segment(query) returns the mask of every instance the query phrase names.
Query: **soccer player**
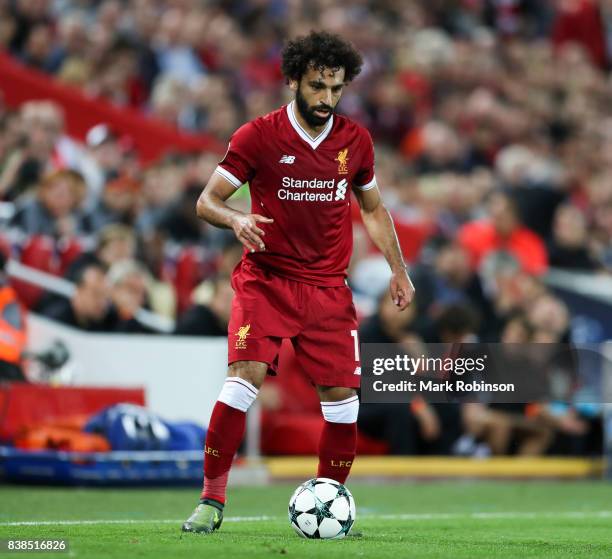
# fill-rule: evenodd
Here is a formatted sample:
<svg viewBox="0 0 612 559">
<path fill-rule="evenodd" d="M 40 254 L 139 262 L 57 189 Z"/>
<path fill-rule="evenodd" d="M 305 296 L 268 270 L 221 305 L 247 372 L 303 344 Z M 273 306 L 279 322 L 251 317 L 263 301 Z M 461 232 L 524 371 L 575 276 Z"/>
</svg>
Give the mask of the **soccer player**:
<svg viewBox="0 0 612 559">
<path fill-rule="evenodd" d="M 352 249 L 351 192 L 356 195 L 367 232 L 384 254 L 391 268 L 390 294 L 399 311 L 407 308 L 415 292 L 406 270 L 391 218 L 382 202 L 374 174 L 374 155 L 371 137 L 363 127 L 334 112 L 345 87 L 360 73 L 362 58 L 352 45 L 335 35 L 318 31 L 288 42 L 282 53 L 282 70 L 295 97 L 292 103 L 242 126 L 233 134 L 226 154 L 200 196 L 197 205 L 197 215 L 212 225 L 232 229 L 246 250 L 231 279 L 235 294 L 228 330 L 228 376 L 213 410 L 205 443 L 204 484 L 199 505 L 182 527 L 183 531 L 209 533 L 221 527 L 229 470 L 244 434 L 246 413 L 255 399 L 267 373 L 275 374 L 282 338 L 290 338 L 298 361 L 317 388 L 325 421 L 320 443 L 318 475 L 345 483 L 356 453 L 356 423 L 359 406 L 356 390 L 360 384 L 360 365 L 356 315 L 345 275 Z M 238 187 L 249 182 L 253 213 L 245 214 L 229 208 L 225 202 Z"/>
</svg>

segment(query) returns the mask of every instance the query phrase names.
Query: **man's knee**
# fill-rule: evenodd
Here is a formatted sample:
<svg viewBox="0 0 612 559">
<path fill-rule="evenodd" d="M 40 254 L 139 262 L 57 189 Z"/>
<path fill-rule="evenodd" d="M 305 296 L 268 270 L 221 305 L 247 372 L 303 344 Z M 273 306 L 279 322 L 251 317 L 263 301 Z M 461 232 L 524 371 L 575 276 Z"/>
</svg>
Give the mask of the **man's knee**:
<svg viewBox="0 0 612 559">
<path fill-rule="evenodd" d="M 356 423 L 359 409 L 359 401 L 355 389 L 343 387 L 324 387 L 318 386 L 317 388 L 321 402 L 322 413 L 326 421 L 330 423 L 336 423 L 351 424 Z"/>
<path fill-rule="evenodd" d="M 345 400 L 356 396 L 356 392 L 355 388 L 339 387 L 317 386 L 317 390 L 321 402 L 337 402 Z"/>
<path fill-rule="evenodd" d="M 266 376 L 269 364 L 255 361 L 238 361 L 229 364 L 227 377 L 238 377 L 250 383 L 258 389 L 262 386 Z"/>
</svg>

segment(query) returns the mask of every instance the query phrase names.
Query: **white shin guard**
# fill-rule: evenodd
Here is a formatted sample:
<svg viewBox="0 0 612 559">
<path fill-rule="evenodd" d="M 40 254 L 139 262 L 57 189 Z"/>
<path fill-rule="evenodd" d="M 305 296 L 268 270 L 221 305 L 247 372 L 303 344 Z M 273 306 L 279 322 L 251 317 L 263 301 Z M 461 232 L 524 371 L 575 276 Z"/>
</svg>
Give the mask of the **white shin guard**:
<svg viewBox="0 0 612 559">
<path fill-rule="evenodd" d="M 357 420 L 359 408 L 359 403 L 358 396 L 356 395 L 344 400 L 336 402 L 321 402 L 322 413 L 326 421 L 333 423 L 344 423 L 346 424 L 355 423 Z"/>
<path fill-rule="evenodd" d="M 257 397 L 258 389 L 244 379 L 237 377 L 228 377 L 225 381 L 224 385 L 218 398 L 218 401 L 222 402 L 229 406 L 244 412 L 248 410 Z"/>
</svg>

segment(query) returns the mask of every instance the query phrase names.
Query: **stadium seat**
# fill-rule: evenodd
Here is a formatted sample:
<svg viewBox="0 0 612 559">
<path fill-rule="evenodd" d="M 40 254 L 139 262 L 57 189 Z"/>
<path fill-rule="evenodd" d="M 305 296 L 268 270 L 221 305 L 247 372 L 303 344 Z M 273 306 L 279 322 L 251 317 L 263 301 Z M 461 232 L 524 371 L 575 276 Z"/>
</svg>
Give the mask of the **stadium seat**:
<svg viewBox="0 0 612 559">
<path fill-rule="evenodd" d="M 193 289 L 203 280 L 203 260 L 200 249 L 193 247 L 186 247 L 180 253 L 177 259 L 174 278 L 173 282 L 176 290 L 178 311 L 180 313 L 186 310 L 191 304 L 191 296 Z"/>
<path fill-rule="evenodd" d="M 18 383 L 7 383 L 0 386 L 0 403 L 4 400 L 4 413 L 0 423 L 0 441 L 10 442 L 27 428 L 51 423 L 64 428 L 74 426 L 76 416 L 87 417 L 117 403 L 132 403 L 138 405 L 145 405 L 145 394 L 143 388 L 83 387 L 72 387 L 50 386 L 42 384 Z"/>
<path fill-rule="evenodd" d="M 54 243 L 52 239 L 41 235 L 37 235 L 32 237 L 23 247 L 20 260 L 22 264 L 50 274 L 57 275 L 60 271 L 57 262 Z M 21 301 L 29 308 L 34 308 L 45 290 L 26 282 L 19 280 L 14 280 L 13 285 Z"/>
<path fill-rule="evenodd" d="M 63 276 L 71 265 L 83 252 L 83 247 L 78 239 L 70 239 L 58 245 L 59 267 L 59 273 Z"/>
</svg>

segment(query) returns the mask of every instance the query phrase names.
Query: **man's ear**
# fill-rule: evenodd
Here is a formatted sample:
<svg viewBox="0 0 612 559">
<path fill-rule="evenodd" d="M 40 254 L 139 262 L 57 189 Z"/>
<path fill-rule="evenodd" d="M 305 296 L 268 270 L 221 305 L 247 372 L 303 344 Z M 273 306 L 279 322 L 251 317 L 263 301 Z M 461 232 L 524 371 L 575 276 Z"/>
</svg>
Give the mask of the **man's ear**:
<svg viewBox="0 0 612 559">
<path fill-rule="evenodd" d="M 289 80 L 289 87 L 291 90 L 292 91 L 297 91 L 299 83 L 297 80 Z"/>
</svg>

